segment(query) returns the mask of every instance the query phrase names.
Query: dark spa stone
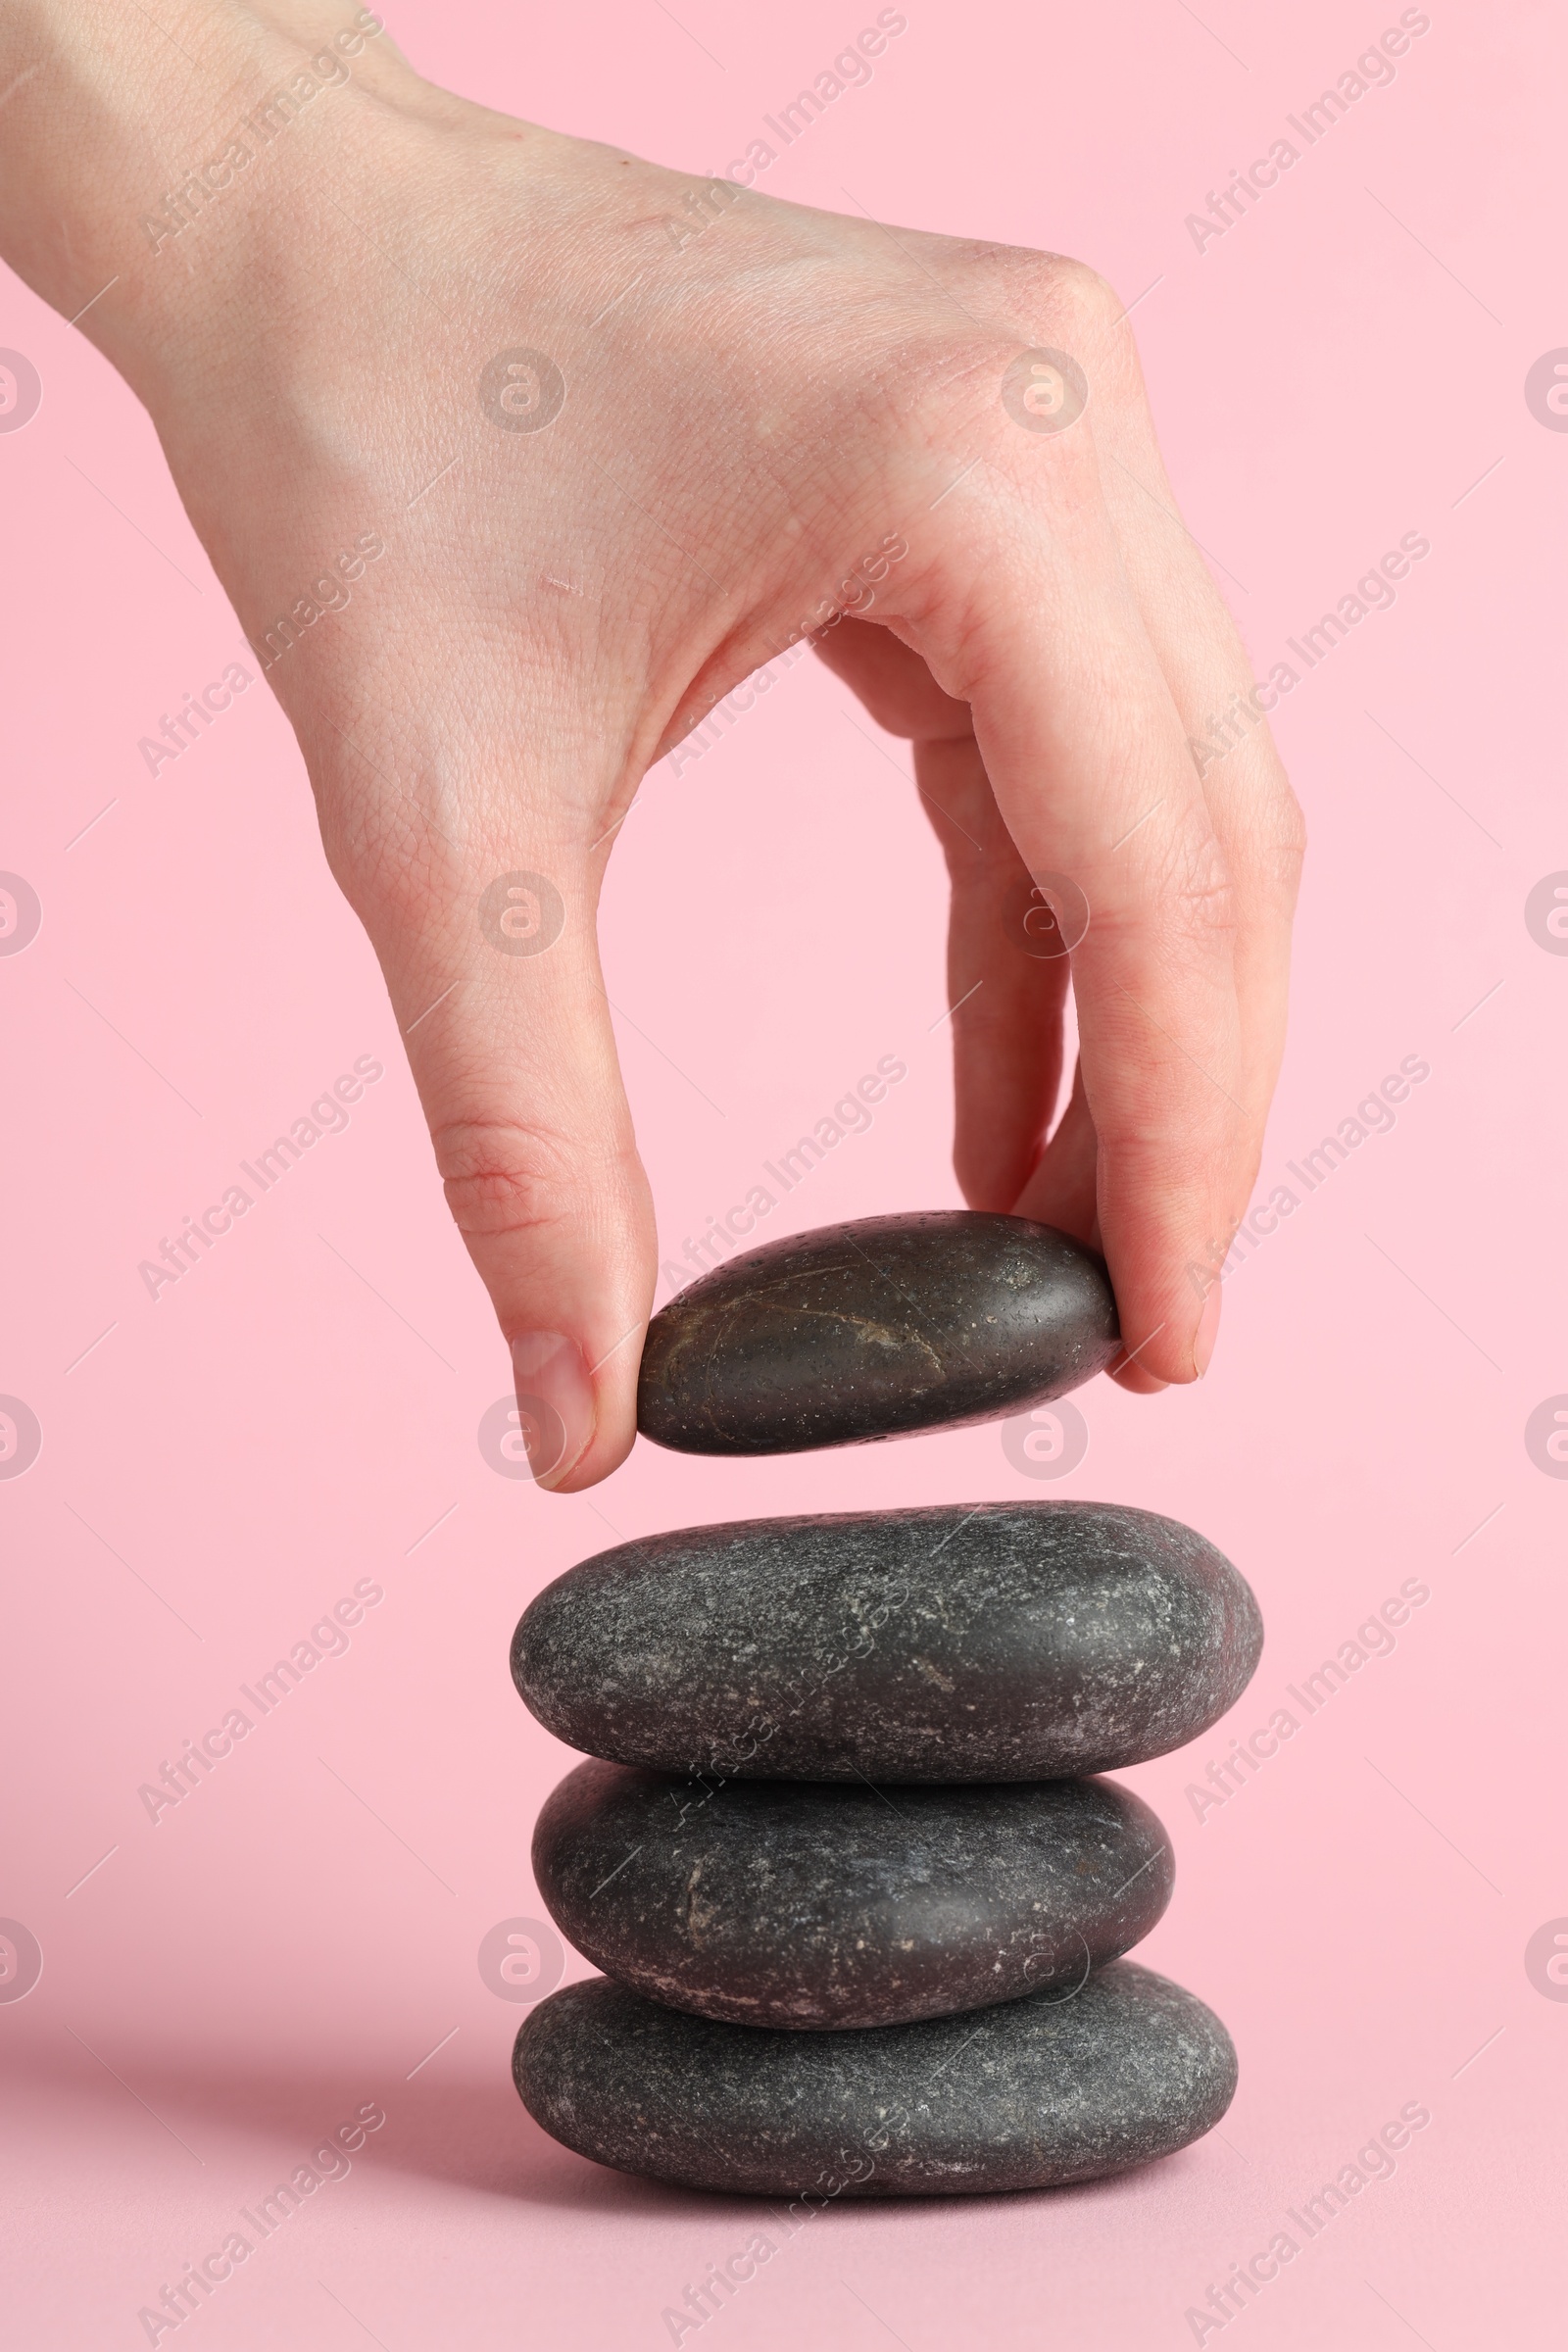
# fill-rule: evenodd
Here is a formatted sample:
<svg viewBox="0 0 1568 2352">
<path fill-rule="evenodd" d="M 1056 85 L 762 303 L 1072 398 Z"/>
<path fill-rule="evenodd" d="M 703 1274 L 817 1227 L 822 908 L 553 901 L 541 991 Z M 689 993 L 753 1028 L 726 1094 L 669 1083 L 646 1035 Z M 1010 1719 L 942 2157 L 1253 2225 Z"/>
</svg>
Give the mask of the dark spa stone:
<svg viewBox="0 0 1568 2352">
<path fill-rule="evenodd" d="M 1237 2080 L 1236 2052 L 1222 2025 L 1201 2002 L 1163 1977 L 1120 1960 L 1091 1977 L 1075 1994 L 1047 1991 L 973 2013 L 852 2033 L 787 2033 L 728 2025 L 662 2007 L 603 1977 L 568 1985 L 537 2006 L 520 2029 L 514 2055 L 514 2082 L 529 2114 L 560 2142 L 605 2165 L 690 2187 L 815 2199 L 1029 2189 L 1094 2180 L 1173 2152 L 1211 2129 L 1228 2107 Z"/>
<path fill-rule="evenodd" d="M 1148 1935 L 1167 1905 L 1174 1873 L 1169 1841 L 1154 1813 L 1127 1789 L 1102 1780 L 896 1789 L 795 1782 L 699 1782 L 595 1761 L 580 1766 L 556 1788 L 538 1820 L 532 1848 L 533 1875 L 556 1926 L 594 1965 L 650 1998 L 713 2019 L 783 2029 L 854 2029 L 944 2016 L 1072 1984 Z"/>
<path fill-rule="evenodd" d="M 1042 1781 L 1123 1767 L 1182 1746 L 1225 1712 L 1249 1683 L 1261 1649 L 1262 1623 L 1250 1589 L 1215 1546 L 1174 1520 L 1121 1505 L 1054 1500 L 771 1519 L 675 1531 L 624 1544 L 578 1564 L 544 1590 L 527 1608 L 513 1639 L 513 1677 L 529 1709 L 566 1744 L 613 1761 L 686 1775 L 887 1784 Z"/>
<path fill-rule="evenodd" d="M 745 1253 L 694 1282 L 654 1318 L 647 1333 L 640 1375 L 639 1428 L 661 1445 L 701 1454 L 785 1453 L 988 1421 L 1059 1396 L 1105 1367 L 1119 1346 L 1116 1306 L 1104 1265 L 1098 1255 L 1051 1227 L 1001 1214 L 944 1211 L 870 1218 L 790 1237 Z"/>
</svg>

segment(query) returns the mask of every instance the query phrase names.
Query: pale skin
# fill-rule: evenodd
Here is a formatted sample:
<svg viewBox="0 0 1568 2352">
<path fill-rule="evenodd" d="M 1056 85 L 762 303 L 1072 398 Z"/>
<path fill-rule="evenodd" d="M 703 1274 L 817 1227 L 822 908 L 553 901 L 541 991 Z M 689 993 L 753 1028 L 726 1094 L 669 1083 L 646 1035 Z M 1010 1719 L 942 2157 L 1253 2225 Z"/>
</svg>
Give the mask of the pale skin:
<svg viewBox="0 0 1568 2352">
<path fill-rule="evenodd" d="M 1042 1218 L 1104 1249 L 1121 1311 L 1123 1385 L 1147 1392 L 1202 1375 L 1216 1340 L 1220 1258 L 1252 1190 L 1285 1031 L 1289 936 L 1303 844 L 1300 816 L 1263 723 L 1201 763 L 1189 747 L 1252 685 L 1247 658 L 1166 481 L 1122 302 L 1079 262 L 816 213 L 752 192 L 691 212 L 697 179 L 489 112 L 433 87 L 376 33 L 185 223 L 160 240 L 143 223 L 192 172 L 223 154 L 239 122 L 360 23 L 352 0 L 0 0 L 0 253 L 54 307 L 87 333 L 148 407 L 190 517 L 253 645 L 366 533 L 386 547 L 345 606 L 308 624 L 266 673 L 300 740 L 330 865 L 379 956 L 450 1204 L 513 1352 L 519 1390 L 548 1401 L 563 1432 L 540 1482 L 574 1492 L 613 1471 L 633 1443 L 638 1356 L 657 1273 L 654 1212 L 623 1092 L 594 937 L 599 882 L 644 772 L 720 698 L 812 623 L 849 608 L 817 650 L 882 727 L 912 742 L 915 778 L 950 865 L 957 1179 L 969 1205 Z M 1081 1057 L 1055 1127 L 1068 960 L 1021 954 L 1011 928 L 1027 876 L 1067 875 L 1090 913 L 1070 959 Z M 476 914 L 487 888 L 514 871 L 549 876 L 565 917 L 548 953 L 498 954 Z M 1009 366 L 1040 348 L 1072 356 L 1090 398 L 1068 429 L 1025 430 L 1001 398 Z M 480 402 L 486 366 L 517 348 L 550 355 L 565 399 L 543 430 L 506 429 Z M 894 534 L 908 552 L 872 581 L 864 563 Z"/>
</svg>

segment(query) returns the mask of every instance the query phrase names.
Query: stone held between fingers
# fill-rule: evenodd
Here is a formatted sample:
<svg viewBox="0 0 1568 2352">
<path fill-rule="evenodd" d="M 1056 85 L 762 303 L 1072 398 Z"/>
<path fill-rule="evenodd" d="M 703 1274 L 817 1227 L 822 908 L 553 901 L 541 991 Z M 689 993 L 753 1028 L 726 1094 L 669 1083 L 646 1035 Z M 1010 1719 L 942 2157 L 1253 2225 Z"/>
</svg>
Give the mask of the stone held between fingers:
<svg viewBox="0 0 1568 2352">
<path fill-rule="evenodd" d="M 1109 1366 L 1119 1348 L 1119 1328 L 1110 1282 L 1101 1257 L 1064 1234 L 1026 1219 L 983 1212 L 940 1210 L 864 1219 L 772 1242 L 717 1267 L 681 1292 L 649 1325 L 640 1371 L 638 1424 L 642 1433 L 674 1449 L 704 1453 L 759 1454 L 795 1451 L 971 1425 L 1052 1400 Z"/>
</svg>

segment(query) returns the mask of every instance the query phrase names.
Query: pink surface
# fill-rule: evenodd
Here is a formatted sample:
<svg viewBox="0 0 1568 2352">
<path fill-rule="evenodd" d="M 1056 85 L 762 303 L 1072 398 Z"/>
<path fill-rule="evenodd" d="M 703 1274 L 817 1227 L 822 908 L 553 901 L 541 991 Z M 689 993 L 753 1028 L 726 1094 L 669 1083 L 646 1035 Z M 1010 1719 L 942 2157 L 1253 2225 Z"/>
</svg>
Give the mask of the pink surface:
<svg viewBox="0 0 1568 2352">
<path fill-rule="evenodd" d="M 1226 234 L 1198 242 L 1185 220 L 1399 18 L 1393 5 L 1049 11 L 911 0 L 907 32 L 766 174 L 769 193 L 1087 257 L 1132 301 L 1171 472 L 1262 674 L 1405 533 L 1430 552 L 1280 704 L 1274 724 L 1312 827 L 1292 1038 L 1257 1199 L 1290 1186 L 1299 1204 L 1236 1264 L 1212 1376 L 1152 1402 L 1091 1387 L 1088 1458 L 1054 1486 L 1014 1469 L 994 1428 L 820 1458 L 705 1464 L 646 1447 L 592 1496 L 557 1500 L 490 1468 L 475 1436 L 509 1367 L 439 1192 L 376 966 L 324 870 L 293 739 L 260 682 L 156 779 L 137 741 L 244 652 L 239 630 L 178 508 L 146 417 L 100 359 L 12 278 L 0 279 L 0 339 L 39 370 L 42 407 L 1 444 L 7 723 L 0 864 L 37 892 L 42 929 L 0 964 L 6 1217 L 0 1388 L 38 1417 L 40 1456 L 0 1488 L 8 1624 L 1 1703 L 9 1819 L 0 1910 L 38 1939 L 42 1979 L 0 2016 L 14 2120 L 4 2138 L 8 2339 L 71 2351 L 146 2341 L 137 2311 L 238 2229 L 255 2249 L 189 2321 L 210 2349 L 667 2344 L 666 2308 L 760 2230 L 777 2250 L 700 2331 L 706 2346 L 1155 2346 L 1199 2337 L 1187 2311 L 1284 2230 L 1298 2248 L 1218 2334 L 1263 2347 L 1526 2344 L 1557 2325 L 1568 2000 L 1546 1965 L 1568 1899 L 1561 1823 L 1564 1485 L 1526 1450 L 1526 1420 L 1568 1386 L 1561 1237 L 1563 956 L 1526 898 L 1568 863 L 1561 781 L 1565 438 L 1526 372 L 1567 342 L 1559 104 L 1568 35 L 1546 7 L 1432 7 L 1430 29 Z M 623 1535 L 742 1514 L 1060 1493 L 1124 1499 L 1190 1519 L 1254 1582 L 1269 1627 L 1260 1673 L 1223 1730 L 1129 1777 L 1170 1824 L 1179 1862 L 1174 1907 L 1141 1953 L 1214 2003 L 1241 2048 L 1241 2091 L 1221 2130 L 1164 2167 L 1081 2192 L 823 2213 L 792 2235 L 756 2204 L 682 2195 L 599 2171 L 545 2139 L 514 2101 L 506 2061 L 522 2009 L 480 1979 L 480 1940 L 541 1907 L 526 1863 L 533 1814 L 569 1760 L 514 1697 L 506 1644 L 522 1604 L 564 1566 Z M 884 1054 L 909 1071 L 769 1228 L 952 1200 L 939 857 L 913 801 L 832 678 L 804 660 L 702 760 L 653 778 L 610 868 L 607 971 L 666 1258 Z M 423 70 L 477 98 L 701 171 L 722 165 L 876 13 L 811 0 L 778 16 L 706 0 L 536 11 L 405 0 L 390 24 Z M 151 1300 L 136 1266 L 363 1055 L 385 1066 L 349 1115 L 173 1289 Z M 348 1639 L 156 1824 L 137 1790 L 367 1580 L 378 1592 Z M 363 2107 L 386 2120 L 269 2239 L 238 2219 Z M 1393 1072 L 1429 1072 L 1313 1192 L 1289 1172 Z M 1431 2120 L 1318 2231 L 1287 2219 L 1412 2106 Z M 1428 1595 L 1311 1715 L 1289 1694 L 1412 1582 Z M 1281 1707 L 1298 1729 L 1219 1802 L 1190 1791 Z"/>
</svg>

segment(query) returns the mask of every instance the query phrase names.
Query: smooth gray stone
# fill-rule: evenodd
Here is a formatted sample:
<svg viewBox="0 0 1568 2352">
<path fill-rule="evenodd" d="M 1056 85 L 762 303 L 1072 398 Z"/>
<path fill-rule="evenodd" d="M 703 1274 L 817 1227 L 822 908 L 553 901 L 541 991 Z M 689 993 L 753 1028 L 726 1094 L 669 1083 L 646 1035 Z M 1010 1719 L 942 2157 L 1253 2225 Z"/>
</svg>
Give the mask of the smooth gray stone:
<svg viewBox="0 0 1568 2352">
<path fill-rule="evenodd" d="M 1211 2129 L 1229 2106 L 1238 2077 L 1235 2050 L 1220 2021 L 1192 1994 L 1141 1966 L 1118 1960 L 1089 1979 L 1074 1998 L 1047 1991 L 971 2014 L 847 2034 L 782 2033 L 724 2024 L 666 2009 L 603 1977 L 564 1987 L 534 2008 L 516 2037 L 514 2077 L 528 2113 L 560 2142 L 605 2165 L 695 2188 L 815 2198 L 1009 2190 L 1061 2185 L 1115 2174 L 1182 2147 Z"/>
<path fill-rule="evenodd" d="M 559 1785 L 540 1814 L 531 1850 L 534 1878 L 556 1926 L 598 1968 L 652 1999 L 712 2019 L 790 2030 L 870 2028 L 977 2009 L 1052 1986 L 1067 1988 L 1149 1934 L 1167 1905 L 1175 1871 L 1168 1838 L 1155 1814 L 1127 1788 L 1100 1780 L 898 1789 L 892 1798 L 867 1786 L 734 1780 L 716 1787 L 592 1760 Z"/>
<path fill-rule="evenodd" d="M 943 1783 L 1049 1780 L 1128 1766 L 1188 1742 L 1232 1706 L 1253 1672 L 1261 1648 L 1262 1623 L 1250 1589 L 1214 1546 L 1178 1522 L 1121 1505 L 1047 1500 L 760 1520 L 671 1532 L 624 1544 L 575 1566 L 544 1590 L 527 1608 L 513 1639 L 513 1677 L 531 1711 L 563 1741 L 597 1756 L 664 1771 L 758 1779 Z"/>
<path fill-rule="evenodd" d="M 759 1454 L 794 1451 L 988 1421 L 1059 1396 L 1105 1367 L 1119 1346 L 1115 1302 L 1102 1258 L 1052 1227 L 998 1213 L 944 1211 L 870 1218 L 783 1239 L 741 1255 L 694 1282 L 652 1320 L 646 1337 L 639 1385 L 639 1429 L 661 1445 L 701 1454 Z"/>
</svg>

